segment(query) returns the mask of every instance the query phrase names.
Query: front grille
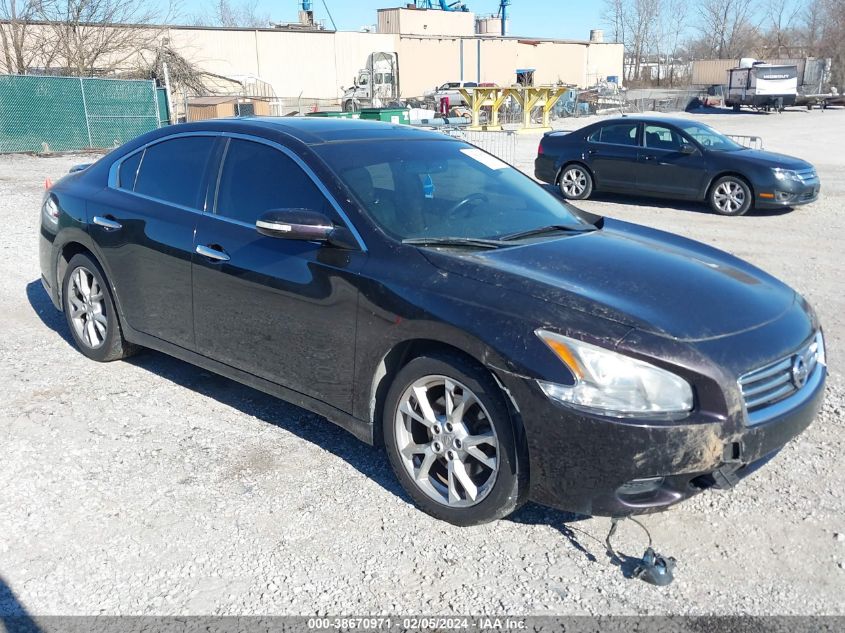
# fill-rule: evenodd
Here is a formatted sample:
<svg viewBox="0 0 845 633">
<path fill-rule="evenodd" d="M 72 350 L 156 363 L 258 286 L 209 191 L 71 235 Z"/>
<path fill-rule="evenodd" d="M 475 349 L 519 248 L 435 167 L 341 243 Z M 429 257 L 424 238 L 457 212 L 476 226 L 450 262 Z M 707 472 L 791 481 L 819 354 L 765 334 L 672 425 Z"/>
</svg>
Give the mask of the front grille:
<svg viewBox="0 0 845 633">
<path fill-rule="evenodd" d="M 810 192 L 806 192 L 801 196 L 801 200 L 804 201 L 811 200 L 817 196 L 815 195 L 817 195 L 815 191 L 808 191 Z"/>
<path fill-rule="evenodd" d="M 805 346 L 790 356 L 743 375 L 739 380 L 747 411 L 750 412 L 764 408 L 788 397 L 804 386 L 808 377 L 812 375 L 819 360 L 819 342 L 817 337 L 809 344 Z"/>
</svg>

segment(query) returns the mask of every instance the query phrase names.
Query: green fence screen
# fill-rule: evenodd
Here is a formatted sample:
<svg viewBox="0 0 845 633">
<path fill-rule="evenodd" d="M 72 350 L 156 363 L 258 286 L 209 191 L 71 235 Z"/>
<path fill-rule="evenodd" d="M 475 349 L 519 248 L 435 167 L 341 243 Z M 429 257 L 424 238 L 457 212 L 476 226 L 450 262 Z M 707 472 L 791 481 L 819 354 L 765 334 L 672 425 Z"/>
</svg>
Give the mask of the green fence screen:
<svg viewBox="0 0 845 633">
<path fill-rule="evenodd" d="M 71 151 L 89 148 L 107 148 L 117 146 L 141 134 L 169 123 L 165 93 L 151 81 L 39 76 L 0 75 L 0 153 L 35 151 Z"/>
</svg>

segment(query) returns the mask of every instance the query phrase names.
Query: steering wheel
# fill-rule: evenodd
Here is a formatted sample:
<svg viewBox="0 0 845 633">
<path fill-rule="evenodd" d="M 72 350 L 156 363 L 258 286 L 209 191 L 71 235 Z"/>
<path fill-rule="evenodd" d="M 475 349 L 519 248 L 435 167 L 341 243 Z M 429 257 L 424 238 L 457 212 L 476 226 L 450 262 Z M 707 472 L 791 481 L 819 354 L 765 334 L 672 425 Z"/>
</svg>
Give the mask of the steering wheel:
<svg viewBox="0 0 845 633">
<path fill-rule="evenodd" d="M 470 206 L 489 202 L 489 198 L 483 193 L 473 193 L 458 202 L 448 210 L 447 215 L 451 216 L 456 214 L 463 209 L 464 213 L 465 217 Z"/>
</svg>

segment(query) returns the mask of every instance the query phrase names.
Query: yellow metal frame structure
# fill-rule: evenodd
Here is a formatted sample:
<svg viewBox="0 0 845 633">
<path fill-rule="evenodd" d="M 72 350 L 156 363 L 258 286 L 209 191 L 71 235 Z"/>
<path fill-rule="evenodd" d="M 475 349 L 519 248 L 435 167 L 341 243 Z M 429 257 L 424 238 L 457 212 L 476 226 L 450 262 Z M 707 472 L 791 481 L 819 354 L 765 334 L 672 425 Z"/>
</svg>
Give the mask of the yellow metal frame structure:
<svg viewBox="0 0 845 633">
<path fill-rule="evenodd" d="M 499 131 L 503 129 L 499 121 L 499 110 L 508 97 L 513 97 L 522 108 L 523 112 L 522 129 L 527 130 L 544 130 L 551 129 L 549 120 L 551 111 L 558 100 L 571 89 L 567 87 L 549 86 L 516 86 L 512 87 L 486 87 L 460 88 L 460 92 L 467 103 L 472 115 L 470 130 L 476 130 Z M 531 111 L 539 105 L 542 109 L 542 121 L 539 127 L 531 124 Z M 490 122 L 481 125 L 481 108 L 491 106 L 491 113 Z"/>
</svg>

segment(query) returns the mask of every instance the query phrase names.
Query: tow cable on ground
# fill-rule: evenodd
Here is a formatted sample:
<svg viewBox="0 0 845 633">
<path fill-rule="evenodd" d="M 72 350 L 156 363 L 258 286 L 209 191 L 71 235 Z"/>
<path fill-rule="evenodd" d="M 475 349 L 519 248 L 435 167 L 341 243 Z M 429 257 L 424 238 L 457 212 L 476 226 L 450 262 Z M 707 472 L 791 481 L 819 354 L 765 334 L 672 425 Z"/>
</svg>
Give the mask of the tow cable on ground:
<svg viewBox="0 0 845 633">
<path fill-rule="evenodd" d="M 675 558 L 664 556 L 654 551 L 651 535 L 647 528 L 637 520 L 629 516 L 612 517 L 611 526 L 605 541 L 608 553 L 613 561 L 617 563 L 625 573 L 625 566 L 634 560 L 629 557 L 624 558 L 617 554 L 610 541 L 616 532 L 619 523 L 627 519 L 639 526 L 646 534 L 648 538 L 648 545 L 641 559 L 631 573 L 631 578 L 637 578 L 651 584 L 659 586 L 667 586 L 674 580 L 673 571 L 677 562 Z"/>
</svg>

